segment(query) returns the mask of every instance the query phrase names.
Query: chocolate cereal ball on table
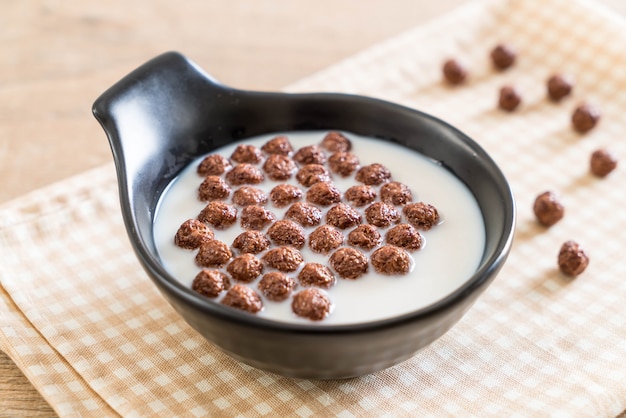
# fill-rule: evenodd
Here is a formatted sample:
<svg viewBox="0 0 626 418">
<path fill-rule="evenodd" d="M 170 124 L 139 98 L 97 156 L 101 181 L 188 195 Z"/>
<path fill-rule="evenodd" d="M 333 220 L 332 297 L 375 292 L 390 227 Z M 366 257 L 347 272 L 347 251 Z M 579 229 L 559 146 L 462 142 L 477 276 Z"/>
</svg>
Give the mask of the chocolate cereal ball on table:
<svg viewBox="0 0 626 418">
<path fill-rule="evenodd" d="M 243 163 L 237 165 L 226 174 L 226 179 L 228 183 L 234 186 L 249 184 L 253 185 L 258 184 L 264 181 L 264 176 L 262 172 L 255 166 L 247 163 Z"/>
<path fill-rule="evenodd" d="M 202 267 L 221 267 L 227 263 L 232 258 L 232 254 L 228 246 L 224 242 L 217 240 L 212 240 L 204 243 L 200 246 L 195 258 L 195 263 Z"/>
<path fill-rule="evenodd" d="M 577 132 L 582 133 L 586 133 L 594 128 L 597 124 L 601 118 L 601 114 L 598 108 L 592 104 L 583 102 L 576 107 L 572 115 L 572 123 L 573 127 Z"/>
<path fill-rule="evenodd" d="M 464 65 L 458 61 L 453 59 L 449 59 L 444 62 L 442 69 L 443 75 L 445 80 L 449 83 L 453 85 L 459 85 L 463 83 L 467 78 L 468 72 Z"/>
<path fill-rule="evenodd" d="M 556 193 L 547 190 L 536 197 L 533 207 L 533 211 L 538 222 L 544 226 L 549 227 L 555 224 L 564 217 L 565 209 L 561 203 Z"/>
<path fill-rule="evenodd" d="M 257 254 L 261 252 L 266 250 L 270 245 L 270 241 L 264 234 L 259 231 L 255 230 L 250 230 L 242 233 L 235 238 L 233 242 L 232 247 L 236 249 L 241 253 L 246 253 Z"/>
<path fill-rule="evenodd" d="M 347 177 L 351 175 L 356 171 L 360 163 L 358 158 L 356 155 L 349 152 L 336 152 L 329 157 L 328 164 L 332 172 L 337 174 L 343 177 Z"/>
<path fill-rule="evenodd" d="M 418 229 L 428 230 L 440 223 L 440 216 L 436 208 L 432 205 L 422 202 L 408 204 L 404 207 L 403 212 L 410 224 Z"/>
<path fill-rule="evenodd" d="M 569 241 L 565 242 L 561 247 L 558 256 L 558 265 L 561 272 L 569 276 L 575 277 L 584 272 L 589 263 L 589 257 L 581 246 L 574 241 Z"/>
<path fill-rule="evenodd" d="M 287 136 L 280 135 L 273 138 L 266 143 L 262 146 L 261 150 L 267 154 L 278 154 L 288 156 L 293 152 L 293 148 Z"/>
<path fill-rule="evenodd" d="M 598 149 L 591 154 L 590 163 L 590 169 L 591 173 L 598 177 L 605 177 L 613 171 L 617 166 L 618 162 L 617 158 L 614 154 L 609 151 L 605 149 Z"/>
<path fill-rule="evenodd" d="M 276 220 L 276 216 L 270 211 L 261 206 L 255 205 L 250 205 L 243 208 L 241 212 L 241 226 L 245 229 L 262 230 L 268 225 Z"/>
<path fill-rule="evenodd" d="M 338 188 L 330 183 L 326 182 L 319 182 L 312 185 L 310 189 L 307 191 L 306 198 L 308 202 L 322 206 L 328 206 L 332 204 L 337 203 L 341 200 L 341 193 Z"/>
<path fill-rule="evenodd" d="M 257 164 L 262 161 L 263 156 L 260 150 L 254 146 L 242 144 L 237 146 L 230 158 L 232 160 L 238 163 L 242 163 Z"/>
<path fill-rule="evenodd" d="M 522 100 L 521 96 L 519 92 L 515 87 L 511 86 L 503 86 L 499 92 L 499 97 L 498 104 L 500 108 L 506 111 L 511 112 L 517 109 L 520 104 Z"/>
<path fill-rule="evenodd" d="M 400 206 L 411 202 L 413 198 L 410 188 L 406 185 L 399 182 L 393 181 L 383 185 L 380 190 L 381 200 L 386 203 L 398 206 Z"/>
<path fill-rule="evenodd" d="M 295 272 L 303 261 L 303 258 L 300 252 L 295 248 L 288 246 L 280 246 L 282 247 L 273 248 L 269 250 L 263 255 L 262 260 L 270 267 L 283 272 Z"/>
<path fill-rule="evenodd" d="M 335 131 L 331 131 L 326 134 L 321 143 L 322 148 L 327 150 L 332 153 L 339 152 L 345 152 L 349 151 L 352 147 L 350 140 L 340 133 Z"/>
<path fill-rule="evenodd" d="M 234 192 L 232 198 L 232 202 L 236 205 L 240 206 L 257 205 L 262 205 L 266 204 L 268 200 L 268 196 L 261 190 L 257 188 L 250 186 L 242 186 Z"/>
<path fill-rule="evenodd" d="M 300 168 L 296 174 L 296 178 L 300 184 L 306 187 L 309 187 L 316 183 L 321 182 L 327 182 L 331 181 L 330 175 L 327 169 L 323 165 L 317 164 L 307 164 Z"/>
<path fill-rule="evenodd" d="M 338 248 L 343 244 L 344 238 L 342 233 L 334 227 L 330 225 L 322 225 L 315 229 L 309 236 L 309 246 L 313 252 L 326 254 Z"/>
<path fill-rule="evenodd" d="M 375 202 L 365 209 L 365 216 L 368 223 L 378 227 L 387 227 L 400 221 L 400 214 L 393 206 L 383 202 Z"/>
<path fill-rule="evenodd" d="M 573 76 L 566 74 L 555 74 L 550 77 L 547 81 L 547 92 L 548 96 L 552 101 L 556 102 L 560 101 L 564 98 L 571 94 L 574 86 L 574 80 Z"/>
<path fill-rule="evenodd" d="M 293 160 L 287 156 L 279 154 L 271 154 L 266 160 L 263 166 L 263 169 L 271 180 L 276 181 L 285 181 L 292 177 L 297 168 Z"/>
<path fill-rule="evenodd" d="M 274 205 L 279 208 L 285 207 L 293 203 L 298 201 L 302 198 L 303 194 L 301 190 L 297 187 L 289 184 L 279 184 L 273 188 L 270 192 L 270 199 Z"/>
<path fill-rule="evenodd" d="M 301 202 L 296 202 L 289 208 L 285 214 L 285 218 L 292 220 L 298 223 L 304 227 L 311 227 L 319 225 L 321 221 L 322 217 L 322 211 L 315 206 L 307 203 Z"/>
<path fill-rule="evenodd" d="M 371 257 L 372 266 L 379 273 L 389 275 L 399 275 L 406 274 L 410 271 L 411 263 L 410 255 L 403 249 L 390 245 L 386 245 L 376 250 L 375 250 Z"/>
<path fill-rule="evenodd" d="M 330 312 L 332 304 L 326 295 L 320 289 L 314 288 L 307 288 L 295 294 L 292 301 L 292 310 L 297 316 L 309 319 L 315 321 L 323 320 Z"/>
<path fill-rule="evenodd" d="M 213 154 L 204 158 L 198 166 L 197 169 L 198 174 L 204 177 L 211 175 L 216 175 L 218 176 L 224 173 L 232 167 L 230 161 L 221 155 L 217 154 Z"/>
<path fill-rule="evenodd" d="M 344 196 L 347 201 L 350 202 L 353 206 L 360 207 L 367 205 L 371 203 L 375 200 L 377 196 L 377 192 L 373 187 L 366 185 L 355 185 L 346 190 Z"/>
<path fill-rule="evenodd" d="M 357 171 L 355 179 L 367 185 L 379 185 L 388 182 L 391 178 L 391 173 L 383 164 L 375 163 L 362 167 Z"/>
<path fill-rule="evenodd" d="M 235 284 L 226 294 L 222 300 L 221 303 L 225 305 L 251 313 L 258 313 L 263 307 L 262 301 L 259 295 L 254 290 L 247 286 L 242 284 Z"/>
<path fill-rule="evenodd" d="M 376 227 L 372 225 L 368 224 L 363 224 L 352 230 L 348 235 L 348 243 L 353 246 L 361 248 L 365 250 L 370 250 L 376 247 L 382 243 L 382 238 Z"/>
<path fill-rule="evenodd" d="M 233 259 L 227 267 L 227 271 L 231 276 L 235 280 L 246 283 L 249 283 L 261 275 L 263 268 L 262 262 L 253 255 L 248 253 L 245 253 Z"/>
<path fill-rule="evenodd" d="M 367 273 L 368 269 L 368 260 L 366 256 L 358 250 L 348 247 L 340 248 L 332 254 L 329 260 L 331 266 L 338 275 L 343 278 L 352 280 L 357 279 Z"/>
<path fill-rule="evenodd" d="M 352 208 L 348 205 L 343 203 L 338 203 L 329 210 L 326 215 L 326 221 L 327 223 L 340 229 L 344 229 L 353 227 L 361 223 L 361 216 L 356 210 Z"/>
<path fill-rule="evenodd" d="M 198 198 L 202 201 L 206 201 L 221 200 L 225 199 L 230 195 L 231 189 L 222 178 L 218 176 L 211 175 L 206 177 L 200 185 L 198 191 Z"/>
<path fill-rule="evenodd" d="M 202 269 L 195 277 L 192 283 L 192 289 L 202 295 L 211 298 L 217 297 L 221 292 L 230 288 L 230 281 L 226 275 L 218 270 L 208 269 Z"/>
<path fill-rule="evenodd" d="M 417 229 L 408 224 L 402 224 L 395 226 L 388 231 L 386 235 L 386 242 L 391 245 L 411 251 L 419 250 L 423 245 L 423 238 Z"/>
<path fill-rule="evenodd" d="M 284 246 L 291 246 L 300 249 L 304 246 L 306 239 L 304 229 L 298 224 L 290 220 L 279 220 L 271 225 L 268 230 L 267 233 L 272 242 L 277 245 Z"/>
<path fill-rule="evenodd" d="M 176 246 L 186 249 L 197 249 L 201 244 L 214 238 L 214 234 L 206 224 L 196 219 L 190 219 L 182 223 L 174 237 L 174 242 Z"/>
<path fill-rule="evenodd" d="M 315 145 L 309 145 L 311 146 L 306 146 L 300 149 L 294 154 L 293 158 L 297 163 L 301 165 L 312 164 L 318 164 L 323 165 L 326 161 L 326 156 L 319 146 Z"/>
<path fill-rule="evenodd" d="M 516 60 L 517 54 L 515 50 L 511 45 L 507 44 L 499 44 L 490 52 L 490 57 L 495 68 L 500 70 L 504 70 L 512 66 Z"/>
<path fill-rule="evenodd" d="M 295 280 L 281 272 L 276 271 L 267 273 L 263 276 L 258 285 L 259 289 L 264 296 L 271 301 L 278 302 L 286 300 L 291 294 L 296 285 Z"/>
<path fill-rule="evenodd" d="M 325 265 L 317 263 L 307 263 L 298 274 L 298 280 L 302 286 L 313 286 L 323 288 L 328 288 L 335 284 L 335 278 L 330 269 Z"/>
<path fill-rule="evenodd" d="M 218 230 L 223 230 L 228 228 L 235 223 L 237 216 L 237 209 L 233 206 L 223 202 L 215 201 L 208 203 L 198 216 L 198 220 L 211 225 Z"/>
</svg>

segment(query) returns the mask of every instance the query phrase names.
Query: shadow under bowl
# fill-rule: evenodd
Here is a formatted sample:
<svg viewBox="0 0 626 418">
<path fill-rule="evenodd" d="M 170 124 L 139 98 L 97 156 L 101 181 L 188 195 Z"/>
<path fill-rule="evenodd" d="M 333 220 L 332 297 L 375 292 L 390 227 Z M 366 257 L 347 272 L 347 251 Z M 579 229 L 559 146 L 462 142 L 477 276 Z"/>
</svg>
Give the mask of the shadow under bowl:
<svg viewBox="0 0 626 418">
<path fill-rule="evenodd" d="M 406 360 L 449 330 L 464 314 L 493 280 L 508 256 L 514 232 L 515 208 L 512 192 L 500 169 L 481 147 L 457 129 L 438 119 L 416 110 L 372 98 L 345 94 L 291 94 L 242 91 L 222 85 L 181 54 L 169 52 L 152 59 L 125 77 L 101 95 L 93 104 L 93 113 L 107 134 L 116 166 L 123 218 L 132 245 L 144 269 L 166 299 L 188 324 L 223 351 L 249 365 L 285 376 L 322 379 L 354 377 L 378 371 Z M 275 132 L 312 130 L 341 130 L 400 144 L 439 162 L 467 186 L 477 201 L 483 216 L 486 230 L 484 253 L 477 271 L 452 293 L 433 304 L 404 315 L 374 322 L 338 325 L 284 323 L 261 318 L 220 305 L 197 294 L 169 274 L 160 261 L 153 235 L 153 222 L 158 201 L 166 186 L 194 159 L 234 141 Z"/>
</svg>

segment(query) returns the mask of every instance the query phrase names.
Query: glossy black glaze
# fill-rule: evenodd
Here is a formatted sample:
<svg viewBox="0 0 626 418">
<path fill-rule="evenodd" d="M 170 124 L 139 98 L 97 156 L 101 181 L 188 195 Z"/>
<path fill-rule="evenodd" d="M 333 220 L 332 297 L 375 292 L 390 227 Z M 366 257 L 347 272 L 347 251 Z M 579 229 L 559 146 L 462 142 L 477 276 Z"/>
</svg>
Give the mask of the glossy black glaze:
<svg viewBox="0 0 626 418">
<path fill-rule="evenodd" d="M 458 321 L 497 274 L 509 252 L 514 230 L 515 210 L 511 191 L 502 173 L 491 159 L 476 143 L 448 124 L 418 111 L 375 99 L 343 94 L 293 94 L 252 92 L 233 89 L 219 84 L 182 55 L 172 52 L 154 58 L 125 77 L 99 97 L 94 104 L 93 112 L 108 136 L 116 165 L 123 216 L 130 240 L 143 267 L 168 301 L 192 327 L 224 351 L 250 365 L 282 375 L 322 379 L 352 377 L 377 371 L 405 360 L 442 335 Z M 328 129 L 349 131 L 402 144 L 440 162 L 466 183 L 479 202 L 486 224 L 486 247 L 480 269 L 457 291 L 437 303 L 401 317 L 371 323 L 337 326 L 287 324 L 271 321 L 225 307 L 199 296 L 170 276 L 160 264 L 152 235 L 153 219 L 157 202 L 166 185 L 194 158 L 235 140 L 277 131 L 324 130 Z"/>
</svg>

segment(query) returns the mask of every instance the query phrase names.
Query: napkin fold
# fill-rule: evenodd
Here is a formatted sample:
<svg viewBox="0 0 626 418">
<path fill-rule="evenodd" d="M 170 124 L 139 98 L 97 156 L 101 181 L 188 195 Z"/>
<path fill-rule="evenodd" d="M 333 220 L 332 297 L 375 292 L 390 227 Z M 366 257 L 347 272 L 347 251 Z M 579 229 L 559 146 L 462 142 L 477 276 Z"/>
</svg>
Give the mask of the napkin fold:
<svg viewBox="0 0 626 418">
<path fill-rule="evenodd" d="M 121 221 L 114 168 L 110 164 L 34 192 L 0 207 L 0 348 L 10 356 L 60 416 L 213 416 L 217 415 L 270 416 L 530 416 L 534 415 L 614 417 L 626 409 L 626 266 L 624 259 L 626 221 L 623 167 L 600 180 L 589 173 L 589 154 L 599 147 L 626 157 L 626 94 L 626 25 L 591 2 L 564 0 L 496 0 L 471 3 L 443 17 L 372 48 L 293 85 L 286 91 L 336 91 L 369 95 L 401 103 L 441 117 L 468 133 L 492 155 L 511 183 L 518 205 L 517 233 L 509 259 L 496 280 L 461 321 L 444 336 L 406 362 L 374 374 L 348 380 L 318 381 L 285 378 L 254 369 L 229 357 L 199 336 L 164 301 L 135 259 Z M 557 270 L 556 259 L 561 243 L 572 238 L 589 251 L 590 267 L 578 278 L 567 278 Z M 546 190 L 558 191 L 566 207 L 566 217 L 550 229 L 538 226 L 531 211 L 535 196 Z M 583 100 L 597 104 L 603 113 L 599 126 L 583 136 L 572 129 L 570 119 L 575 106 Z M 553 72 L 574 74 L 576 83 L 572 96 L 556 104 L 546 99 L 546 80 Z M 441 64 L 447 58 L 460 59 L 470 71 L 466 84 L 452 88 L 441 80 Z M 515 65 L 504 72 L 493 69 L 488 52 L 499 42 L 511 43 L 519 52 Z M 498 90 L 503 85 L 515 85 L 522 94 L 522 105 L 512 114 L 497 109 Z"/>
</svg>

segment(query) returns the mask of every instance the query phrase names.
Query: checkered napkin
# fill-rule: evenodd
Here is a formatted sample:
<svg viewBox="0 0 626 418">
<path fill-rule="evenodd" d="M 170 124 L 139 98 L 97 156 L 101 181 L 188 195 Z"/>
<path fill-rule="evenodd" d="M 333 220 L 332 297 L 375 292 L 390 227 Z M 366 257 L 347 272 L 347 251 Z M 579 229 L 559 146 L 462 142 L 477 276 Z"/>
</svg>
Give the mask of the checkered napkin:
<svg viewBox="0 0 626 418">
<path fill-rule="evenodd" d="M 122 224 L 113 169 L 109 165 L 33 193 L 4 206 L 0 212 L 0 347 L 6 351 L 61 416 L 146 416 L 408 416 L 616 416 L 626 408 L 626 250 L 625 171 L 622 166 L 603 180 L 588 174 L 590 152 L 603 146 L 626 158 L 626 26 L 591 3 L 567 0 L 497 0 L 470 4 L 442 18 L 375 47 L 288 88 L 292 91 L 341 91 L 381 97 L 435 114 L 460 127 L 489 151 L 511 182 L 519 209 L 517 232 L 509 262 L 478 302 L 450 332 L 406 362 L 375 374 L 341 381 L 314 381 L 286 378 L 251 368 L 225 355 L 190 329 L 159 295 L 134 258 Z M 560 244 L 572 238 L 588 250 L 591 261 L 587 270 L 574 280 L 561 275 L 555 264 Z M 536 195 L 546 190 L 558 191 L 566 207 L 566 218 L 549 229 L 538 226 L 530 209 Z M 603 113 L 601 123 L 587 135 L 576 134 L 570 125 L 572 109 L 584 99 L 597 104 Z M 573 74 L 577 81 L 573 95 L 557 105 L 546 99 L 545 81 L 554 71 Z M 493 70 L 487 54 L 498 42 L 510 42 L 520 53 L 515 66 L 504 72 Z M 450 87 L 441 81 L 441 63 L 450 56 L 465 62 L 471 74 L 464 86 Z M 496 109 L 498 89 L 505 84 L 515 85 L 523 95 L 522 105 L 513 114 Z"/>
</svg>

